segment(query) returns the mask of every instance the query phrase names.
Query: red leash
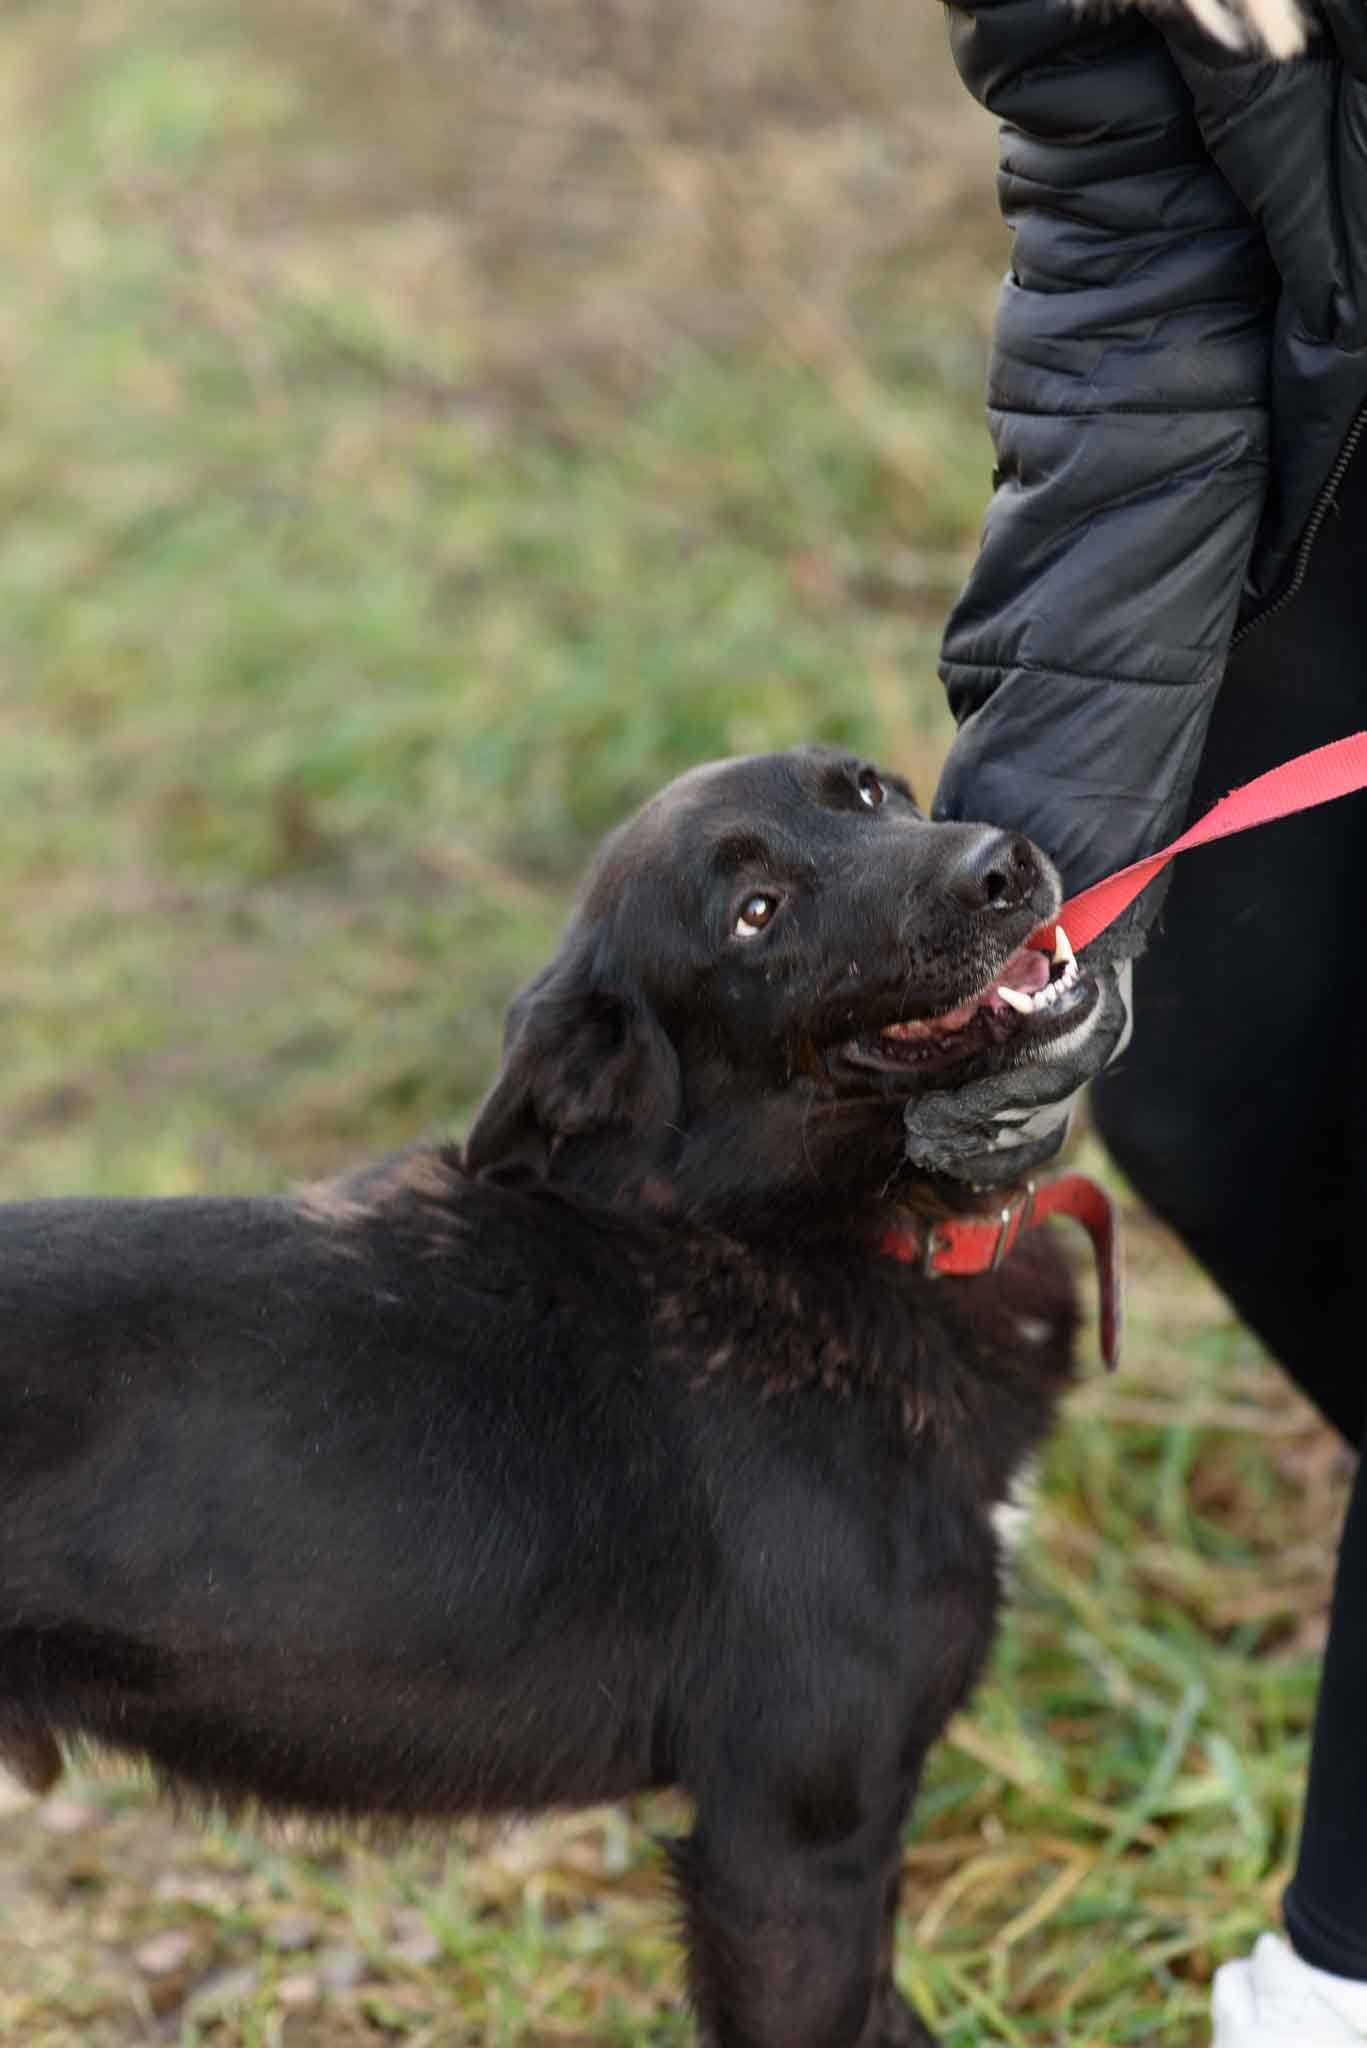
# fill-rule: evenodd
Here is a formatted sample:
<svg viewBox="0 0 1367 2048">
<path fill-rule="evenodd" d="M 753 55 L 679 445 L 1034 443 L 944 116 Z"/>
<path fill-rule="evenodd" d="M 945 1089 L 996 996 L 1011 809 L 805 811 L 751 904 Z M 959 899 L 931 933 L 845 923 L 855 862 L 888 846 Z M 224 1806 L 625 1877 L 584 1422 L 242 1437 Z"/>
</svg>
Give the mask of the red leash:
<svg viewBox="0 0 1367 2048">
<path fill-rule="evenodd" d="M 1229 836 L 1367 788 L 1367 732 L 1361 732 L 1298 756 L 1227 795 L 1171 845 L 1090 886 L 1068 901 L 1046 929 L 1051 943 L 1055 924 L 1062 923 L 1074 948 L 1079 951 L 1096 938 L 1176 855 L 1214 840 Z"/>
</svg>

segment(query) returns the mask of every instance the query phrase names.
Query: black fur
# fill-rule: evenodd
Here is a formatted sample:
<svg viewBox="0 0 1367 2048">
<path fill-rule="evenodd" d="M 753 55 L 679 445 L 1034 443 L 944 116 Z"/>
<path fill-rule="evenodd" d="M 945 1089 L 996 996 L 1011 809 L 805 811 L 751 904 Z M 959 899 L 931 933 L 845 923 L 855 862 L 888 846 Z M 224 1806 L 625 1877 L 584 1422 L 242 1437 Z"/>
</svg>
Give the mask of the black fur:
<svg viewBox="0 0 1367 2048">
<path fill-rule="evenodd" d="M 37 1785 L 57 1768 L 56 1735 L 137 1753 L 202 1797 L 316 1811 L 424 1817 L 596 1801 L 678 1783 L 696 1802 L 696 1826 L 676 1855 L 699 2026 L 715 2048 L 899 2048 L 928 2039 L 890 1981 L 900 1839 L 927 1747 L 969 1691 L 989 1646 L 999 1594 L 991 1510 L 1046 1429 L 1070 1368 L 1073 1309 L 1065 1270 L 1041 1239 L 983 1281 L 933 1282 L 879 1252 L 878 1235 L 925 1196 L 902 1167 L 902 1111 L 915 1077 L 850 1062 L 847 1042 L 900 1017 L 939 1014 L 988 978 L 1057 901 L 1057 882 L 1028 845 L 972 826 L 928 826 L 901 785 L 829 752 L 816 749 L 697 770 L 651 804 L 603 850 L 558 957 L 513 1008 L 504 1065 L 465 1150 L 418 1150 L 297 1198 L 37 1203 L 0 1210 L 0 1753 Z M 781 906 L 758 937 L 735 937 L 737 913 L 762 889 Z M 975 1072 L 1018 1056 L 1007 1044 L 976 1056 Z"/>
</svg>

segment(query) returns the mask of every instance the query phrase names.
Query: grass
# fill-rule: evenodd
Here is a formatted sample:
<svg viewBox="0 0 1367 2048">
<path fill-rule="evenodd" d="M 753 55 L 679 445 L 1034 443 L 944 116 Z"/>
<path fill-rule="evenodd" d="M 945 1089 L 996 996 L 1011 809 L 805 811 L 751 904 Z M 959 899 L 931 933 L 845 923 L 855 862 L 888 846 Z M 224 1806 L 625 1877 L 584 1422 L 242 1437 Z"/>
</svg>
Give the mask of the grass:
<svg viewBox="0 0 1367 2048">
<path fill-rule="evenodd" d="M 756 8 L 741 49 L 714 18 L 641 5 L 606 51 L 575 0 L 545 0 L 534 36 L 512 0 L 232 10 L 207 0 L 44 0 L 0 20 L 0 941 L 0 1194 L 275 1187 L 467 1116 L 492 1069 L 504 1002 L 550 945 L 581 858 L 603 826 L 674 770 L 705 755 L 811 736 L 845 737 L 931 781 L 947 732 L 933 672 L 937 629 L 970 555 L 990 463 L 980 418 L 984 310 L 1001 256 L 985 152 L 922 16 L 851 3 L 837 44 L 808 0 Z M 1128 1371 L 1082 1389 L 1042 1474 L 1041 1502 L 992 1678 L 939 1752 L 907 1850 L 902 1977 L 947 2044 L 1200 2044 L 1210 1970 L 1272 1919 L 1290 1855 L 1343 1472 L 1333 1448 L 1170 1244 L 1135 1216 Z M 169 1814 L 143 1782 L 96 1771 L 39 1809 L 6 1795 L 0 1808 L 0 2037 L 33 2048 L 192 2044 L 683 2042 L 677 1959 L 652 1833 L 681 1819 L 666 1804 L 403 1848 L 199 1826 Z"/>
</svg>

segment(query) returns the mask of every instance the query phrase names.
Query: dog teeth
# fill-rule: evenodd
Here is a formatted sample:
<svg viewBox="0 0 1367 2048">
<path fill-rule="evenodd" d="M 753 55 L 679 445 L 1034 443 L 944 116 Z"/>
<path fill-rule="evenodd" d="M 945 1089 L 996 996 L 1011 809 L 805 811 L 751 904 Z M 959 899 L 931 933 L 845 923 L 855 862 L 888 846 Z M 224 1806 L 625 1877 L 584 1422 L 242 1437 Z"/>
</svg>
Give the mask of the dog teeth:
<svg viewBox="0 0 1367 2048">
<path fill-rule="evenodd" d="M 1032 995 L 1005 984 L 995 984 L 987 993 L 1023 1017 L 1038 1015 L 1057 1005 L 1079 980 L 1081 971 L 1062 926 L 1056 928 L 1056 944 L 1053 959 L 1055 967 L 1062 969 L 1043 987 Z M 881 1027 L 881 1037 L 893 1040 L 918 1040 L 961 1029 L 985 998 L 980 996 L 938 1018 L 900 1022 Z"/>
<path fill-rule="evenodd" d="M 1080 970 L 1070 947 L 1060 928 L 1060 938 L 1067 949 L 1061 973 L 1031 996 L 1004 984 L 997 985 L 994 992 L 998 998 L 1022 1016 L 1037 1015 L 1057 1005 L 1079 980 Z"/>
</svg>

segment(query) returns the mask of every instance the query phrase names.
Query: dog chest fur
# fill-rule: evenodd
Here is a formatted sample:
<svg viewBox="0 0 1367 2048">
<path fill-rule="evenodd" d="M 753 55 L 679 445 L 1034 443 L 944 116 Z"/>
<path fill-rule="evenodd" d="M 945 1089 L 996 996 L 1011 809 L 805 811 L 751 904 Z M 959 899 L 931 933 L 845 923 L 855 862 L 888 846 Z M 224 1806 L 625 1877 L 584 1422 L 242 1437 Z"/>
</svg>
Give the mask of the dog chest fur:
<svg viewBox="0 0 1367 2048">
<path fill-rule="evenodd" d="M 674 1774 L 672 1701 L 731 1671 L 755 1616 L 754 1572 L 784 1618 L 812 1609 L 817 1560 L 831 1581 L 826 1625 L 844 1631 L 857 1615 L 895 1663 L 898 1603 L 952 1551 L 981 1576 L 992 1558 L 972 1555 L 977 1517 L 1042 1433 L 1066 1368 L 1067 1318 L 1055 1346 L 1004 1361 L 977 1332 L 984 1291 L 934 1287 L 880 1259 L 799 1262 L 704 1231 L 471 1183 L 438 1153 L 393 1169 L 378 1199 L 361 1187 L 335 1201 L 37 1205 L 0 1212 L 0 1642 L 0 1712 L 28 1776 L 47 1727 L 146 1750 L 167 1769 L 223 1797 L 416 1812 L 528 1803 L 527 1755 L 539 1757 L 533 1799 L 599 1798 Z M 524 1721 L 515 1765 L 502 1755 L 496 1700 L 512 1688 Z M 1044 1277 L 1012 1262 L 1009 1285 L 1039 1308 Z M 777 1502 L 782 1551 L 758 1528 L 759 1502 Z M 822 1656 L 817 1626 L 801 1653 Z M 595 1674 L 580 1700 L 574 1670 Z"/>
</svg>

